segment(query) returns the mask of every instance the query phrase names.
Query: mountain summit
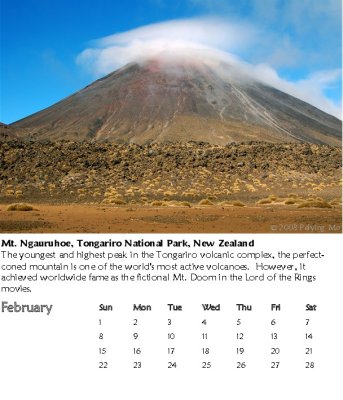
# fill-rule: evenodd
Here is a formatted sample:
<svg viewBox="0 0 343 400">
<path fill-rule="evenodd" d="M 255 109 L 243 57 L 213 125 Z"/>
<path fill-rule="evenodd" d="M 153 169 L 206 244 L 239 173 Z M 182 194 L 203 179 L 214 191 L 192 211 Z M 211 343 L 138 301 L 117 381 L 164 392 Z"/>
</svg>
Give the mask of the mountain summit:
<svg viewBox="0 0 343 400">
<path fill-rule="evenodd" d="M 48 108 L 14 123 L 10 126 L 22 136 L 38 140 L 44 139 L 57 140 L 65 139 L 78 140 L 107 140 L 123 143 L 143 143 L 175 141 L 203 141 L 215 144 L 226 144 L 230 142 L 258 141 L 275 142 L 307 142 L 321 144 L 340 145 L 342 124 L 340 120 L 300 100 L 272 87 L 242 75 L 228 64 L 222 65 L 219 72 L 204 63 L 165 65 L 155 60 L 142 64 L 132 63 L 98 80 L 81 90 Z"/>
</svg>

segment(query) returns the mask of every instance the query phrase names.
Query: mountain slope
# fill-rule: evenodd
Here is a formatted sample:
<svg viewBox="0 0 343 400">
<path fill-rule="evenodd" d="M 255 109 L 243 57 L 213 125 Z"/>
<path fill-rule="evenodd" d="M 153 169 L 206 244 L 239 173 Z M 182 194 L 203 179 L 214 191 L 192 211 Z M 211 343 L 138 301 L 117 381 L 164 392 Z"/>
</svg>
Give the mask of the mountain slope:
<svg viewBox="0 0 343 400">
<path fill-rule="evenodd" d="M 0 123 L 0 140 L 8 140 L 15 139 L 16 137 L 16 130 L 8 125 L 1 122 Z"/>
<path fill-rule="evenodd" d="M 109 140 L 117 142 L 142 144 L 149 142 L 184 141 L 192 140 L 209 142 L 215 144 L 225 144 L 232 141 L 303 142 L 336 145 L 341 145 L 341 121 L 302 101 L 264 84 L 242 77 L 227 64 L 226 68 L 227 74 L 221 75 L 205 65 L 178 65 L 164 69 L 156 60 L 144 65 L 130 64 L 106 76 L 67 98 L 46 109 L 10 125 L 25 136 L 37 139 Z"/>
</svg>

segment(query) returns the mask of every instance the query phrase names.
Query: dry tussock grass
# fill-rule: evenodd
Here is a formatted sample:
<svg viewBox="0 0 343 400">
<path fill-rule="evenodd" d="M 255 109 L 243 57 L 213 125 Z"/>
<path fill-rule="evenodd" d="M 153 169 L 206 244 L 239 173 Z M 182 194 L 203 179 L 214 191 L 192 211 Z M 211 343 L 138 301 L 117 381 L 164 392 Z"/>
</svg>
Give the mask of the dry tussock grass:
<svg viewBox="0 0 343 400">
<path fill-rule="evenodd" d="M 256 202 L 256 204 L 262 205 L 267 204 L 271 204 L 272 202 L 273 201 L 268 198 L 264 198 L 266 199 L 261 199 Z"/>
<path fill-rule="evenodd" d="M 300 202 L 297 207 L 300 208 L 332 208 L 332 206 L 327 202 L 323 200 L 310 199 Z"/>
<path fill-rule="evenodd" d="M 268 198 L 273 202 L 277 201 L 279 198 L 275 195 L 270 195 Z"/>
<path fill-rule="evenodd" d="M 16 203 L 12 204 L 7 207 L 7 211 L 33 211 L 35 210 L 33 206 L 25 203 Z"/>
<path fill-rule="evenodd" d="M 198 204 L 201 206 L 210 206 L 215 204 L 210 200 L 208 199 L 202 199 Z"/>
<path fill-rule="evenodd" d="M 292 205 L 296 204 L 296 200 L 293 198 L 289 198 L 285 200 L 284 203 L 286 205 Z"/>
<path fill-rule="evenodd" d="M 149 204 L 152 206 L 163 206 L 167 204 L 163 201 L 160 201 L 156 200 L 154 201 L 153 201 Z"/>
<path fill-rule="evenodd" d="M 189 207 L 189 208 L 191 207 L 191 203 L 186 201 L 181 201 L 180 200 L 179 205 L 185 207 Z"/>
<path fill-rule="evenodd" d="M 246 205 L 240 201 L 233 201 L 232 204 L 234 206 L 243 207 Z"/>
</svg>

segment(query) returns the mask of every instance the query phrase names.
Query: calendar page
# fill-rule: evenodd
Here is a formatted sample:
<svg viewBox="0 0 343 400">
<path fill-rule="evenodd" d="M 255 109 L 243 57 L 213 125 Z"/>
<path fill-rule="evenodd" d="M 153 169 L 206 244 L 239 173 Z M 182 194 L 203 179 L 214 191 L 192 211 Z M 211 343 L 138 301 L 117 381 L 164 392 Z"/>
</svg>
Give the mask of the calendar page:
<svg viewBox="0 0 343 400">
<path fill-rule="evenodd" d="M 339 399 L 342 393 L 340 383 L 342 350 L 341 295 L 340 287 L 342 279 L 340 235 L 123 235 L 1 235 L 1 328 L 0 332 L 1 374 L 1 391 L 6 399 L 34 398 L 38 399 L 118 399 L 166 399 L 185 398 L 204 399 L 251 398 L 278 399 L 301 398 L 322 398 Z"/>
<path fill-rule="evenodd" d="M 342 207 L 342 0 L 0 0 L 0 400 L 342 400 L 343 322 Z"/>
</svg>

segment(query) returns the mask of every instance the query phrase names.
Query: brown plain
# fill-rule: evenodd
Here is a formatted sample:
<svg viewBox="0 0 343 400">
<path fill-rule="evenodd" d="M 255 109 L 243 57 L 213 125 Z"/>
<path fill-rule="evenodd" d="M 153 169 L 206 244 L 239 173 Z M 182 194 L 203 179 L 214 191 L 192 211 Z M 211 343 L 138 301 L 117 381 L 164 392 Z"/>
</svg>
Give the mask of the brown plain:
<svg viewBox="0 0 343 400">
<path fill-rule="evenodd" d="M 334 209 L 293 208 L 289 206 L 280 206 L 220 207 L 222 206 L 160 208 L 152 207 L 118 207 L 87 205 L 81 204 L 59 205 L 33 204 L 35 208 L 40 210 L 31 212 L 11 211 L 5 211 L 5 205 L 0 205 L 0 232 L 53 233 L 176 233 L 316 233 L 342 233 L 342 216 L 341 209 Z"/>
</svg>

